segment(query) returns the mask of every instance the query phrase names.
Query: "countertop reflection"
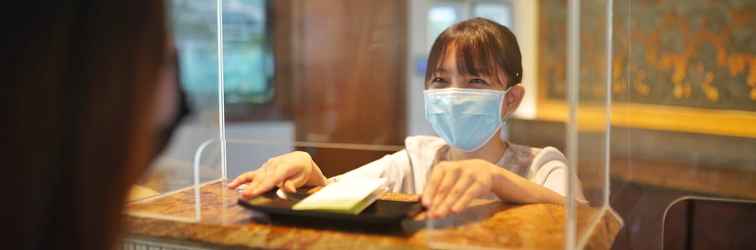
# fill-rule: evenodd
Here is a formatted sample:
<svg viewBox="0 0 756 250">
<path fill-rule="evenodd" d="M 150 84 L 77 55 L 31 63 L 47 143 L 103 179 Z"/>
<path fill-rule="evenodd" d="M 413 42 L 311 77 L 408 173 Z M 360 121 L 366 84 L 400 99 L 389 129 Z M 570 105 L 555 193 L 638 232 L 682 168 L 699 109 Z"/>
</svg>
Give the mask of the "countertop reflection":
<svg viewBox="0 0 756 250">
<path fill-rule="evenodd" d="M 201 217 L 198 222 L 191 221 L 195 214 L 194 191 L 189 189 L 130 204 L 127 209 L 127 237 L 146 238 L 159 241 L 178 242 L 233 248 L 338 249 L 411 249 L 472 247 L 479 248 L 563 249 L 564 239 L 565 207 L 549 204 L 517 205 L 485 200 L 479 200 L 462 213 L 444 219 L 430 222 L 424 219 L 424 214 L 418 214 L 413 220 L 405 221 L 403 232 L 385 234 L 330 228 L 326 224 L 318 228 L 262 222 L 255 217 L 264 216 L 236 205 L 238 196 L 235 192 L 225 189 L 220 181 L 201 186 Z M 578 213 L 578 235 L 592 231 L 592 235 L 585 249 L 609 249 L 620 227 L 620 223 L 611 213 L 590 207 L 580 207 Z M 384 195 L 381 199 L 406 201 L 417 200 L 417 196 L 393 193 Z"/>
</svg>

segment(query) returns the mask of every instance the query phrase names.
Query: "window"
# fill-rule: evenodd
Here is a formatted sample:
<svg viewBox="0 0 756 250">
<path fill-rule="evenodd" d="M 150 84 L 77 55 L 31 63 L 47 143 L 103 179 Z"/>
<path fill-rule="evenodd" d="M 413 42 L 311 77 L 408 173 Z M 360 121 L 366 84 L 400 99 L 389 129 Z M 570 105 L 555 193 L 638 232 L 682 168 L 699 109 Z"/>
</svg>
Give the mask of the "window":
<svg viewBox="0 0 756 250">
<path fill-rule="evenodd" d="M 274 88 L 272 83 L 273 73 L 273 58 L 268 35 L 266 9 L 268 3 L 264 0 L 224 0 L 223 5 L 224 79 L 226 104 L 261 104 L 269 102 L 273 99 Z M 187 91 L 192 97 L 195 106 L 204 107 L 210 106 L 217 107 L 218 65 L 216 15 L 215 1 L 171 0 L 172 22 L 176 45 L 179 50 L 182 82 Z"/>
<path fill-rule="evenodd" d="M 510 28 L 514 30 L 513 21 L 513 6 L 510 1 L 502 0 L 497 1 L 493 0 L 433 0 L 428 11 L 427 22 L 428 28 L 427 47 L 429 50 L 436 38 L 443 30 L 457 22 L 474 17 L 482 17 L 490 19 Z"/>
<path fill-rule="evenodd" d="M 272 82 L 273 70 L 273 58 L 266 26 L 266 0 L 225 0 L 224 5 L 223 19 L 224 35 L 224 70 L 225 98 L 227 103 L 246 103 L 259 104 L 271 101 L 273 97 L 273 86 Z"/>
</svg>

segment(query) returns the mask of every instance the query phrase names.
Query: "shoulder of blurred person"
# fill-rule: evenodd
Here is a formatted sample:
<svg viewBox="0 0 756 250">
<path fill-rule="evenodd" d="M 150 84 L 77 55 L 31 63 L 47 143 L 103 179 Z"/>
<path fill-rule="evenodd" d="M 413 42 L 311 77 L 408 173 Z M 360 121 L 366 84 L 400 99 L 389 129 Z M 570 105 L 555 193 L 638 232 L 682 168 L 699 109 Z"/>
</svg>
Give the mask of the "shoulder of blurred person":
<svg viewBox="0 0 756 250">
<path fill-rule="evenodd" d="M 151 108 L 158 71 L 163 62 L 166 36 L 163 1 L 135 0 L 131 1 L 18 1 L 4 10 L 1 55 L 3 61 L 4 123 L 3 161 L 6 179 L 4 214 L 11 222 L 3 236 L 11 240 L 9 249 L 114 249 L 120 231 L 124 203 L 129 186 L 134 183 L 148 164 L 151 150 Z"/>
</svg>

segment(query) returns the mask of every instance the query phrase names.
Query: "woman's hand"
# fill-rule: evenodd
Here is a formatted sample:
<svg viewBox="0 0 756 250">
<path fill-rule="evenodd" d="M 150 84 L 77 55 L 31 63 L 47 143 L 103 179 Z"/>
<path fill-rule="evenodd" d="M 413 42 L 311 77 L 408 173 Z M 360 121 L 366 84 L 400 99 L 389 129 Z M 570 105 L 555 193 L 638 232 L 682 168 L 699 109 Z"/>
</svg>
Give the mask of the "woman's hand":
<svg viewBox="0 0 756 250">
<path fill-rule="evenodd" d="M 232 189 L 236 188 L 242 184 L 249 183 L 247 188 L 240 194 L 246 198 L 252 198 L 269 191 L 275 187 L 281 188 L 287 192 L 296 192 L 296 189 L 303 186 L 322 186 L 326 184 L 326 178 L 307 152 L 296 151 L 290 153 L 271 158 L 258 169 L 250 172 L 244 173 L 227 185 Z"/>
<path fill-rule="evenodd" d="M 503 201 L 518 203 L 548 203 L 561 204 L 565 201 L 563 196 L 549 189 L 528 180 L 501 167 L 483 160 L 474 159 L 470 160 L 441 162 L 434 166 L 430 180 L 426 185 L 422 195 L 422 204 L 426 207 L 430 218 L 441 218 L 453 213 L 459 213 L 469 205 L 472 200 L 492 193 Z"/>
<path fill-rule="evenodd" d="M 441 162 L 434 166 L 429 182 L 426 185 L 422 197 L 422 204 L 428 208 L 430 218 L 437 218 L 444 217 L 451 213 L 458 213 L 468 206 L 473 199 L 492 193 L 493 189 L 493 185 L 501 174 L 502 168 L 489 163 L 483 160 L 464 160 L 462 161 L 447 161 Z"/>
</svg>

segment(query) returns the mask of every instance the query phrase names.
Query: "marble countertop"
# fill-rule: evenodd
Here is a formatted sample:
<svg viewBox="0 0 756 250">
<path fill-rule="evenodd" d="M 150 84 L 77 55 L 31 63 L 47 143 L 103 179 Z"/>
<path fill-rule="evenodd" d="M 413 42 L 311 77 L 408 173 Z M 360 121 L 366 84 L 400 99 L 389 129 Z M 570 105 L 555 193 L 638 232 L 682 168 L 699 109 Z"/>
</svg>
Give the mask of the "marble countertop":
<svg viewBox="0 0 756 250">
<path fill-rule="evenodd" d="M 216 182 L 200 187 L 200 215 L 197 220 L 193 188 L 130 203 L 127 208 L 127 234 L 131 236 L 190 242 L 232 248 L 319 249 L 392 249 L 460 248 L 562 249 L 564 243 L 565 207 L 549 204 L 516 205 L 484 200 L 479 200 L 462 213 L 428 223 L 422 213 L 406 223 L 403 231 L 395 233 L 380 233 L 351 230 L 325 225 L 314 227 L 276 224 L 261 220 L 264 216 L 237 205 L 238 195 L 233 191 L 225 189 L 222 183 Z M 585 249 L 609 249 L 622 223 L 606 210 L 587 207 L 579 207 L 577 221 L 578 235 L 591 233 Z M 416 196 L 399 194 L 387 194 L 381 199 L 394 200 L 416 200 Z"/>
</svg>

